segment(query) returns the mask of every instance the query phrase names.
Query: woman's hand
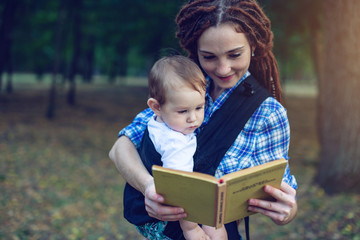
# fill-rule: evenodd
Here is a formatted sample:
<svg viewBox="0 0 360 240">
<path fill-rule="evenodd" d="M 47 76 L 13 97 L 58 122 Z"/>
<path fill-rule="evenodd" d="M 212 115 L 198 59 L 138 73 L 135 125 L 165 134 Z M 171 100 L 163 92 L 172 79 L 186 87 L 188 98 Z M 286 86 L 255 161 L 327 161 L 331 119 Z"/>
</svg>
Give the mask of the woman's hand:
<svg viewBox="0 0 360 240">
<path fill-rule="evenodd" d="M 275 202 L 256 199 L 248 199 L 249 206 L 248 210 L 260 213 L 269 217 L 278 225 L 284 225 L 292 221 L 295 217 L 297 212 L 296 191 L 290 186 L 286 183 L 282 181 L 280 189 L 277 189 L 268 185 L 264 187 L 264 191 L 276 199 Z"/>
<path fill-rule="evenodd" d="M 184 213 L 184 209 L 178 207 L 174 207 L 163 205 L 164 201 L 164 198 L 160 195 L 156 193 L 155 186 L 154 182 L 152 180 L 152 182 L 148 184 L 145 190 L 145 206 L 146 210 L 151 217 L 164 221 L 177 221 L 186 217 L 186 213 Z"/>
</svg>

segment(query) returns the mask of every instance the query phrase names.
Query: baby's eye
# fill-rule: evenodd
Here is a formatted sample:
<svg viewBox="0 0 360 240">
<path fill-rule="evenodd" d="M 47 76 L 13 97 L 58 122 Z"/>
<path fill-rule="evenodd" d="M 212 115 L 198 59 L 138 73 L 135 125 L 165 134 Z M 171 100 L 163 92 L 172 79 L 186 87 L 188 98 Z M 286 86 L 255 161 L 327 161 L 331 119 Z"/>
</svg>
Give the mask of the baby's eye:
<svg viewBox="0 0 360 240">
<path fill-rule="evenodd" d="M 187 110 L 181 110 L 176 112 L 180 113 L 178 114 L 183 114 L 187 112 Z"/>
<path fill-rule="evenodd" d="M 197 110 L 201 110 L 205 107 L 202 106 L 200 106 L 195 109 Z"/>
</svg>

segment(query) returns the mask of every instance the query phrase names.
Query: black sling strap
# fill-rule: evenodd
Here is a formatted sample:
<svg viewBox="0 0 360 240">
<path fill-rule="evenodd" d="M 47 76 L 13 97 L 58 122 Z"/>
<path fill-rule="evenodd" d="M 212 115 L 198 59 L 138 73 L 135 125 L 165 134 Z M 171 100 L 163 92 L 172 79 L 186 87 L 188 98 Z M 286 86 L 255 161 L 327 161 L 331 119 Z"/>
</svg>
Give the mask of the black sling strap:
<svg viewBox="0 0 360 240">
<path fill-rule="evenodd" d="M 201 172 L 214 175 L 217 168 L 227 151 L 231 146 L 249 119 L 255 111 L 265 99 L 271 96 L 269 92 L 259 85 L 255 78 L 250 75 L 238 86 L 221 107 L 214 113 L 209 122 L 200 132 L 197 136 L 197 150 L 194 156 L 194 171 Z"/>
<path fill-rule="evenodd" d="M 248 216 L 244 218 L 245 222 L 245 227 L 246 239 L 249 240 L 250 240 L 250 231 L 249 227 L 250 229 L 249 224 L 249 216 Z"/>
<path fill-rule="evenodd" d="M 197 150 L 194 156 L 194 171 L 206 173 L 214 175 L 216 170 L 228 149 L 230 148 L 248 120 L 265 99 L 272 95 L 267 90 L 260 86 L 254 77 L 251 75 L 243 81 L 234 91 L 225 102 L 220 109 L 215 112 L 210 121 L 201 131 L 197 136 Z M 234 231 L 234 228 L 237 233 L 237 224 L 233 222 L 225 225 L 228 231 L 229 239 L 236 238 Z M 245 217 L 245 228 L 247 240 L 250 240 L 249 231 L 249 217 Z"/>
</svg>

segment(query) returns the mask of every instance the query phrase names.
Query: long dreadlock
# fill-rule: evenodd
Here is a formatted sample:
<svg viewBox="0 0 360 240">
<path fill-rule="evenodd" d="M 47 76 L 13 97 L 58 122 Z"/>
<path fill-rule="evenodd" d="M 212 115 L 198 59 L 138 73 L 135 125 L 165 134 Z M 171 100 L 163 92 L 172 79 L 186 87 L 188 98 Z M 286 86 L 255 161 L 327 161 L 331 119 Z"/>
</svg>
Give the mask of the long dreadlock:
<svg viewBox="0 0 360 240">
<path fill-rule="evenodd" d="M 198 40 L 204 31 L 210 27 L 215 27 L 225 23 L 233 23 L 237 32 L 245 33 L 249 41 L 251 48 L 255 48 L 254 55 L 251 59 L 249 70 L 254 77 L 260 82 L 260 84 L 270 91 L 277 100 L 281 102 L 282 93 L 277 62 L 272 51 L 273 45 L 273 34 L 271 30 L 271 24 L 269 20 L 255 0 L 191 0 L 184 5 L 178 14 L 176 21 L 178 28 L 176 35 L 180 39 L 180 44 L 188 53 L 189 57 L 199 64 L 197 53 L 197 44 Z"/>
</svg>

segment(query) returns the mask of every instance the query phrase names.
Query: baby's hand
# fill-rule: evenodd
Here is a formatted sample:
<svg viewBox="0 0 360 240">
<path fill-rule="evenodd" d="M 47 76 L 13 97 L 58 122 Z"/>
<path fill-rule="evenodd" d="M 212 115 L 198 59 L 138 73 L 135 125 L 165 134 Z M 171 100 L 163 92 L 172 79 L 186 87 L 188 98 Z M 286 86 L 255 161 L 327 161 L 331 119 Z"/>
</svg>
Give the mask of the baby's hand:
<svg viewBox="0 0 360 240">
<path fill-rule="evenodd" d="M 183 234 L 185 238 L 185 239 L 190 240 L 211 240 L 209 236 L 207 235 L 206 234 L 200 226 L 198 226 L 195 228 L 190 230 L 184 231 L 183 230 Z"/>
</svg>

